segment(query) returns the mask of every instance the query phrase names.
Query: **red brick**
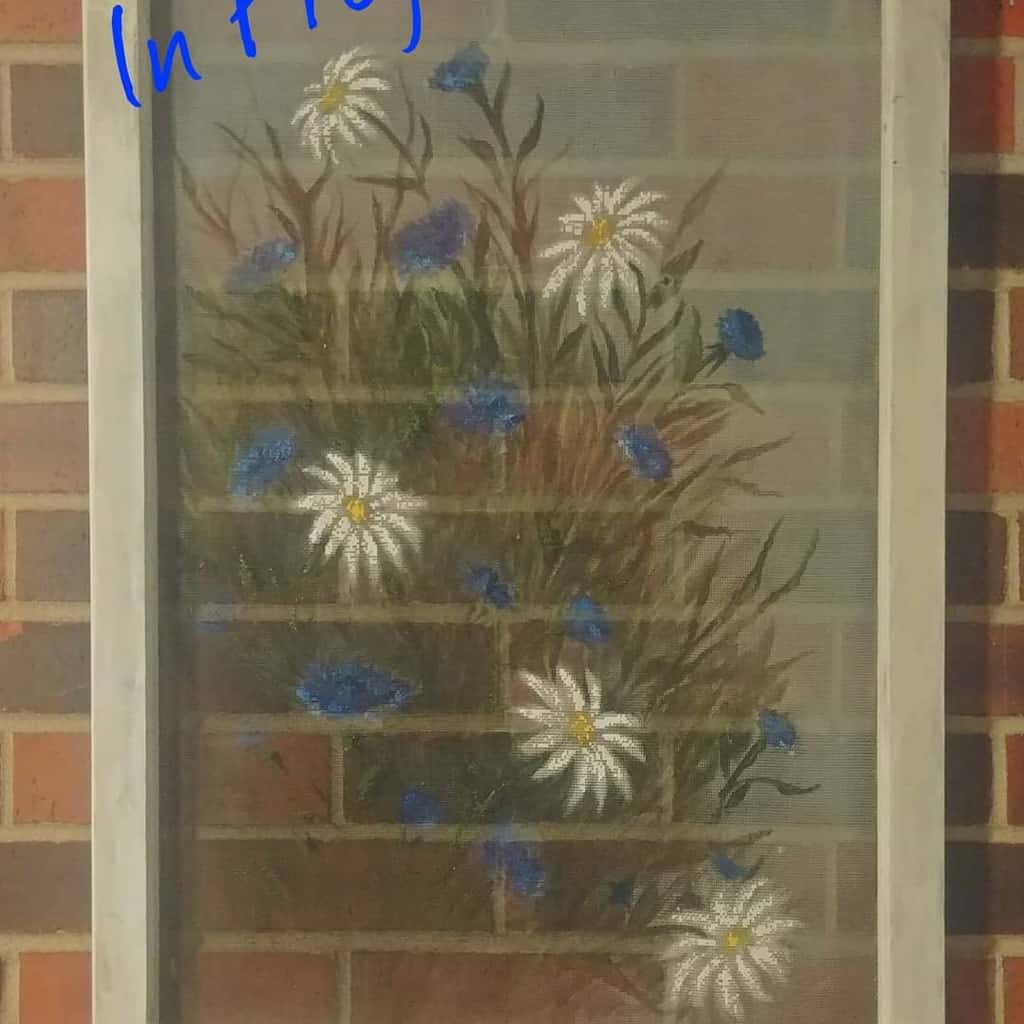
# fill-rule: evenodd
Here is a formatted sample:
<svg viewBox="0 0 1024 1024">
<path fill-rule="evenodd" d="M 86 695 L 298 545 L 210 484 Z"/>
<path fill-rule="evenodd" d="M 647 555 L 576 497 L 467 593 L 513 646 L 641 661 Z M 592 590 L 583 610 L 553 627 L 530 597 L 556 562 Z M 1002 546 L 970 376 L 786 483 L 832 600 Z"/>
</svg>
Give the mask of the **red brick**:
<svg viewBox="0 0 1024 1024">
<path fill-rule="evenodd" d="M 952 32 L 954 36 L 969 37 L 1024 36 L 1024 8 L 1018 0 L 952 0 Z"/>
<path fill-rule="evenodd" d="M 325 822 L 330 818 L 330 742 L 327 736 L 303 735 L 276 735 L 251 737 L 231 735 L 210 735 L 203 738 L 200 760 L 200 819 L 204 824 L 259 825 Z"/>
<path fill-rule="evenodd" d="M 954 267 L 1018 267 L 1024 265 L 1024 231 L 1020 228 L 1024 220 L 1024 174 L 952 174 L 950 182 L 949 266 Z"/>
<path fill-rule="evenodd" d="M 1024 824 L 1024 735 L 1011 735 L 1006 738 L 1008 820 L 1010 824 L 1017 825 Z"/>
<path fill-rule="evenodd" d="M 0 38 L 7 42 L 37 41 L 42 42 L 77 42 L 81 37 L 81 25 L 82 17 L 80 0 L 34 0 L 30 3 L 20 0 L 0 0 Z"/>
<path fill-rule="evenodd" d="M 946 1015 L 945 1024 L 989 1024 L 993 1015 L 993 989 L 994 967 L 992 961 L 981 959 L 951 959 L 947 961 L 946 980 Z"/>
<path fill-rule="evenodd" d="M 66 158 L 81 157 L 83 150 L 83 96 L 82 69 L 80 65 L 24 65 L 11 68 L 12 133 L 14 152 L 20 156 Z"/>
<path fill-rule="evenodd" d="M 1024 289 L 1020 288 L 1010 289 L 1009 296 L 1010 320 L 1010 375 L 1017 379 L 1024 379 Z"/>
<path fill-rule="evenodd" d="M 358 954 L 353 961 L 353 1020 L 370 1022 L 401 1021 L 405 1024 L 497 1024 L 503 1022 L 606 1024 L 621 1020 L 636 1024 L 654 1024 L 660 1018 L 648 1001 L 633 992 L 657 992 L 657 974 L 642 962 L 611 963 L 595 958 L 519 955 L 420 955 L 400 954 Z"/>
<path fill-rule="evenodd" d="M 950 842 L 946 849 L 946 918 L 947 934 L 954 935 L 1024 934 L 1024 887 L 1019 883 L 1024 874 L 1024 846 L 1006 843 L 970 843 Z"/>
<path fill-rule="evenodd" d="M 1024 403 L 994 402 L 960 399 L 950 402 L 948 428 L 948 462 L 947 473 L 948 487 L 951 492 L 975 494 L 1012 492 L 1024 490 Z"/>
<path fill-rule="evenodd" d="M 17 932 L 39 934 L 57 931 L 88 933 L 90 925 L 90 849 L 88 842 L 14 842 L 0 843 L 0 932 Z"/>
<path fill-rule="evenodd" d="M 946 598 L 949 603 L 974 605 L 998 603 L 1004 599 L 1006 587 L 1007 523 L 1003 517 L 984 510 L 950 511 L 946 518 Z"/>
<path fill-rule="evenodd" d="M 993 373 L 993 350 L 994 294 L 989 291 L 954 291 L 949 292 L 947 327 L 948 342 L 947 357 L 947 379 L 950 386 L 991 380 Z"/>
<path fill-rule="evenodd" d="M 207 953 L 200 958 L 198 977 L 198 1024 L 329 1024 L 337 1020 L 336 963 L 330 956 L 276 953 L 264 954 Z"/>
<path fill-rule="evenodd" d="M 1024 626 L 983 623 L 949 622 L 946 628 L 946 701 L 948 714 L 983 716 L 1024 715 Z"/>
<path fill-rule="evenodd" d="M 85 404 L 69 403 L 53 405 L 0 404 L 0 492 L 27 492 L 84 493 L 88 488 L 88 455 L 87 410 Z"/>
<path fill-rule="evenodd" d="M 0 183 L 0 219 L 6 227 L 0 235 L 0 271 L 83 271 L 85 266 L 84 184 L 80 179 L 11 180 Z"/>
<path fill-rule="evenodd" d="M 681 126 L 687 153 L 759 158 L 858 155 L 877 150 L 878 123 L 878 75 L 863 64 L 849 61 L 782 59 L 738 59 L 732 57 L 689 62 L 685 67 L 684 110 Z"/>
<path fill-rule="evenodd" d="M 66 624 L 62 625 L 6 623 L 0 625 L 0 712 L 72 713 L 89 711 L 89 628 L 87 624 Z M 18 635 L 11 635 L 14 628 L 19 630 Z"/>
<path fill-rule="evenodd" d="M 988 57 L 959 57 L 952 61 L 951 102 L 951 148 L 954 153 L 999 153 L 1012 152 L 1014 148 L 1014 64 L 1012 59 Z"/>
<path fill-rule="evenodd" d="M 1024 1024 L 1024 958 L 1007 958 L 1004 963 L 1005 1024 Z"/>
<path fill-rule="evenodd" d="M 739 270 L 743 269 L 802 270 L 834 266 L 835 238 L 835 183 L 820 179 L 755 179 L 728 175 L 722 182 L 698 227 L 699 236 L 715 240 L 707 248 L 701 264 L 704 269 Z M 688 191 L 677 183 L 673 194 L 688 195 Z"/>
<path fill-rule="evenodd" d="M 55 953 L 22 953 L 19 959 L 20 973 L 20 997 L 19 1024 L 88 1024 L 91 1020 L 91 993 L 90 954 L 83 952 L 59 952 Z"/>
<path fill-rule="evenodd" d="M 479 858 L 465 847 L 436 842 L 351 840 L 331 842 L 220 840 L 201 843 L 197 849 L 201 927 L 212 930 L 267 931 L 292 930 L 433 930 L 456 931 L 488 929 L 491 924 L 491 882 Z"/>
<path fill-rule="evenodd" d="M 14 821 L 19 824 L 46 822 L 70 824 L 87 824 L 90 820 L 90 738 L 87 733 L 64 734 L 19 734 L 14 736 Z"/>
<path fill-rule="evenodd" d="M 946 820 L 947 825 L 975 825 L 988 823 L 991 812 L 992 798 L 992 750 L 990 737 L 982 734 L 954 734 L 946 736 L 945 779 Z"/>
<path fill-rule="evenodd" d="M 30 512 L 18 512 L 16 522 L 17 554 L 17 595 L 19 599 L 29 601 L 89 601 L 89 527 L 88 514 L 84 512 L 64 511 Z"/>
</svg>

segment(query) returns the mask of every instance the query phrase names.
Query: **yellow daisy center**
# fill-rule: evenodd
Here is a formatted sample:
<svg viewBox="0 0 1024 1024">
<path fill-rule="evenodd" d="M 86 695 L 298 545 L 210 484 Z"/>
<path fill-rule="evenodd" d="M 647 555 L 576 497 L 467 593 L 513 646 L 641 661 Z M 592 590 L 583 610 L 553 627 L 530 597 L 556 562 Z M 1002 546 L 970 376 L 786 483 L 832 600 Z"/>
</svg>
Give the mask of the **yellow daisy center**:
<svg viewBox="0 0 1024 1024">
<path fill-rule="evenodd" d="M 589 714 L 578 710 L 569 716 L 566 730 L 569 737 L 579 745 L 583 747 L 589 746 L 595 739 L 595 728 L 593 720 Z"/>
<path fill-rule="evenodd" d="M 603 248 L 609 246 L 614 234 L 614 220 L 610 217 L 602 217 L 588 224 L 583 232 L 583 242 L 585 246 L 591 249 Z"/>
<path fill-rule="evenodd" d="M 366 522 L 369 516 L 369 509 L 365 500 L 361 498 L 355 497 L 346 500 L 344 504 L 345 513 L 353 524 L 360 525 Z"/>
<path fill-rule="evenodd" d="M 723 948 L 731 952 L 738 952 L 751 943 L 752 935 L 751 930 L 747 927 L 739 926 L 728 931 L 722 935 L 720 941 Z"/>
<path fill-rule="evenodd" d="M 318 103 L 320 112 L 325 115 L 335 114 L 343 105 L 350 90 L 348 86 L 340 82 L 334 82 L 324 88 Z"/>
</svg>

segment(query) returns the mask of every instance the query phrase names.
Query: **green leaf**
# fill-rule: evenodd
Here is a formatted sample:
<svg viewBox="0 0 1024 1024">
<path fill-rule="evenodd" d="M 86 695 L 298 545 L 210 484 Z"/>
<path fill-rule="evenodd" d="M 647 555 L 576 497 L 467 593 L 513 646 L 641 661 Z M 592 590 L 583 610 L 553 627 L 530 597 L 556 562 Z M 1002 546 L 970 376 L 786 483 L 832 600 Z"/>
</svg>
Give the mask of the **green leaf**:
<svg viewBox="0 0 1024 1024">
<path fill-rule="evenodd" d="M 745 781 L 734 788 L 728 795 L 724 804 L 724 810 L 731 810 L 739 806 L 744 800 L 750 791 L 751 785 L 751 781 Z"/>
<path fill-rule="evenodd" d="M 502 75 L 496 90 L 493 103 L 493 107 L 496 120 L 500 123 L 503 117 L 511 80 L 511 66 L 509 62 L 505 62 Z"/>
<path fill-rule="evenodd" d="M 422 113 L 419 117 L 421 128 L 424 138 L 424 143 L 420 166 L 420 174 L 424 175 L 432 160 L 434 155 L 431 128 Z"/>
<path fill-rule="evenodd" d="M 400 175 L 390 176 L 369 176 L 354 176 L 351 181 L 376 187 L 381 187 L 399 190 L 408 190 L 415 189 L 418 184 L 415 178 Z"/>
<path fill-rule="evenodd" d="M 714 191 L 724 173 L 724 166 L 718 169 L 697 191 L 686 204 L 681 212 L 675 228 L 666 248 L 668 250 L 674 249 L 688 227 L 706 210 Z"/>
<path fill-rule="evenodd" d="M 568 359 L 578 350 L 581 341 L 587 329 L 586 323 L 579 325 L 567 334 L 556 351 L 552 360 L 552 367 L 556 366 Z"/>
<path fill-rule="evenodd" d="M 820 790 L 820 783 L 809 786 L 800 786 L 770 777 L 757 776 L 746 780 L 746 785 L 759 784 L 767 785 L 774 788 L 781 794 L 787 796 L 805 795 Z"/>
<path fill-rule="evenodd" d="M 497 154 L 493 146 L 486 140 L 460 136 L 459 140 L 473 155 L 493 169 L 497 166 L 498 161 Z"/>
<path fill-rule="evenodd" d="M 519 146 L 516 159 L 517 165 L 522 163 L 536 148 L 540 139 L 543 125 L 545 106 L 543 98 L 538 95 L 536 112 L 531 126 L 522 140 Z"/>
<path fill-rule="evenodd" d="M 670 259 L 662 268 L 664 274 L 678 280 L 684 278 L 696 263 L 703 246 L 703 241 L 699 241 L 688 249 Z"/>
</svg>

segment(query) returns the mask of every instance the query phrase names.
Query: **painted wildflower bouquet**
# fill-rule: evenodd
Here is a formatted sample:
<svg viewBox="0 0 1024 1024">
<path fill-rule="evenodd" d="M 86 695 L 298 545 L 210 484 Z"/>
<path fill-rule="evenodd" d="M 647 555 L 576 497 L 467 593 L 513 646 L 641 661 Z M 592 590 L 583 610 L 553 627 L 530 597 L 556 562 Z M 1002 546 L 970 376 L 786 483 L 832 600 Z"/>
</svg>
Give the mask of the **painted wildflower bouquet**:
<svg viewBox="0 0 1024 1024">
<path fill-rule="evenodd" d="M 650 940 L 665 965 L 661 980 L 637 978 L 609 957 L 609 982 L 649 1006 L 742 1017 L 751 1000 L 768 1000 L 790 972 L 796 928 L 784 891 L 762 872 L 755 833 L 729 824 L 744 803 L 766 789 L 794 797 L 812 789 L 758 770 L 761 755 L 797 744 L 791 721 L 776 712 L 792 662 L 773 660 L 772 607 L 798 586 L 814 548 L 773 588 L 764 581 L 778 523 L 737 571 L 738 539 L 722 517 L 732 495 L 758 495 L 744 470 L 785 441 L 769 437 L 739 447 L 723 440 L 737 408 L 755 405 L 741 386 L 722 378 L 732 362 L 766 355 L 759 321 L 742 308 L 722 311 L 710 342 L 682 287 L 703 245 L 690 235 L 720 176 L 714 175 L 669 219 L 667 197 L 629 180 L 569 196 L 557 220 L 544 215 L 558 159 L 544 148 L 545 101 L 538 96 L 531 120 L 509 124 L 512 68 L 495 69 L 475 43 L 435 69 L 428 85 L 480 125 L 457 142 L 478 168 L 453 189 L 436 190 L 433 131 L 406 86 L 358 49 L 329 62 L 298 107 L 292 131 L 323 169 L 304 183 L 281 130 L 266 124 L 258 144 L 226 126 L 223 139 L 261 190 L 260 210 L 276 229 L 261 238 L 241 227 L 236 186 L 217 199 L 180 164 L 180 183 L 203 229 L 223 246 L 230 265 L 212 286 L 190 289 L 183 408 L 187 583 L 204 629 L 223 629 L 239 605 L 284 609 L 288 638 L 239 640 L 238 657 L 251 667 L 253 685 L 285 690 L 295 711 L 337 721 L 345 742 L 345 821 L 392 821 L 410 839 L 425 829 L 448 829 L 490 873 L 515 913 L 543 915 L 567 877 L 547 856 L 549 838 L 643 838 L 644 858 L 626 870 L 613 864 L 559 920 L 559 927 L 589 932 L 611 930 Z"/>
</svg>

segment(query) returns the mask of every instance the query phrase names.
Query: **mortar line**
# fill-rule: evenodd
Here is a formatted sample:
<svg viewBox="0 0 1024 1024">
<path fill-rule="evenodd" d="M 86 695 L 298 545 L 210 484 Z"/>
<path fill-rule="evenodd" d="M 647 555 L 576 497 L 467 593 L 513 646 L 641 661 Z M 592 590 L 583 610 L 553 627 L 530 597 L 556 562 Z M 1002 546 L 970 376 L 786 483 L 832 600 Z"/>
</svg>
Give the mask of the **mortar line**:
<svg viewBox="0 0 1024 1024">
<path fill-rule="evenodd" d="M 338 1024 L 352 1024 L 352 1001 L 351 997 L 352 985 L 352 955 L 350 951 L 341 951 L 337 954 L 336 969 L 336 987 L 338 1003 Z"/>
<path fill-rule="evenodd" d="M 13 381 L 0 390 L 0 404 L 49 404 L 82 403 L 88 401 L 88 390 L 86 385 L 74 385 L 43 383 L 30 383 Z"/>
<path fill-rule="evenodd" d="M 2 984 L 0 991 L 0 1024 L 19 1024 L 20 1010 L 20 956 L 16 950 L 3 959 Z"/>
<path fill-rule="evenodd" d="M 9 64 L 56 64 L 81 63 L 83 50 L 81 43 L 25 42 L 0 42 L 0 61 Z"/>
<path fill-rule="evenodd" d="M 0 294 L 0 380 L 5 386 L 16 382 L 15 374 L 13 316 L 13 293 L 5 288 Z"/>
<path fill-rule="evenodd" d="M 1006 602 L 1010 604 L 1018 604 L 1021 600 L 1021 584 L 1020 561 L 1021 552 L 1020 541 L 1020 530 L 1023 518 L 1020 513 L 1012 512 L 1006 515 L 1007 529 L 1007 540 L 1005 574 L 1006 584 Z"/>
<path fill-rule="evenodd" d="M 345 811 L 344 788 L 345 783 L 344 762 L 344 753 L 345 737 L 341 734 L 333 734 L 330 739 L 330 785 L 329 790 L 330 810 L 330 822 L 335 825 L 345 825 Z"/>
<path fill-rule="evenodd" d="M 0 932 L 0 956 L 16 955 L 21 952 L 88 952 L 91 945 L 91 936 L 89 932 L 80 933 L 66 932 L 41 933 Z"/>
<path fill-rule="evenodd" d="M 995 827 L 1008 826 L 1008 800 L 1007 757 L 1006 748 L 1007 740 L 1005 735 L 995 735 L 991 741 L 993 782 L 992 789 L 992 806 L 990 818 L 990 823 Z"/>
<path fill-rule="evenodd" d="M 10 63 L 0 58 L 0 111 L 0 164 L 13 155 L 13 102 L 12 83 Z"/>
<path fill-rule="evenodd" d="M 14 824 L 14 800 L 15 796 L 14 783 L 14 733 L 6 730 L 0 736 L 0 786 L 2 786 L 2 814 L 0 814 L 0 834 Z"/>
<path fill-rule="evenodd" d="M 26 492 L 0 494 L 0 510 L 48 511 L 89 511 L 89 498 L 87 494 L 53 494 Z"/>
<path fill-rule="evenodd" d="M 9 712 L 0 714 L 0 729 L 20 733 L 28 732 L 35 733 L 45 732 L 80 733 L 88 733 L 90 729 L 90 719 L 88 713 L 66 713 L 54 714 L 43 712 Z"/>
<path fill-rule="evenodd" d="M 500 713 L 393 714 L 355 716 L 324 719 L 299 712 L 279 714 L 267 713 L 241 714 L 217 712 L 204 715 L 200 726 L 202 734 L 274 733 L 402 735 L 412 733 L 439 733 L 451 735 L 518 734 L 531 732 L 530 724 Z M 647 718 L 641 731 L 647 735 L 705 733 L 712 735 L 752 727 L 751 717 L 717 716 L 710 718 L 679 715 L 660 715 Z M 1000 726 L 1001 720 L 948 716 L 954 732 L 988 732 L 998 728 L 1012 732 L 1011 726 Z M 875 735 L 875 723 L 872 714 L 851 714 L 844 717 L 844 735 Z M 802 732 L 806 735 L 830 736 L 833 730 L 829 715 L 808 715 L 803 719 Z M 1015 728 L 1024 732 L 1024 719 Z"/>
<path fill-rule="evenodd" d="M 997 952 L 994 958 L 993 979 L 993 1007 L 995 1024 L 1007 1024 L 1005 1001 L 1005 963 L 1004 956 Z"/>
<path fill-rule="evenodd" d="M 0 597 L 6 600 L 15 600 L 17 592 L 17 538 L 16 511 L 12 508 L 2 510 L 3 546 L 3 560 L 0 566 Z"/>
<path fill-rule="evenodd" d="M 998 385 L 1014 382 L 1010 372 L 1011 335 L 1010 328 L 1011 324 L 1009 291 L 1004 288 L 994 291 L 993 308 L 993 335 L 991 339 L 993 367 L 993 384 Z"/>
<path fill-rule="evenodd" d="M 69 179 L 81 179 L 84 175 L 84 161 L 80 158 L 56 159 L 58 158 L 43 159 L 20 157 L 12 154 L 5 158 L 0 158 L 0 179 L 5 180 L 38 179 L 52 180 Z"/>
<path fill-rule="evenodd" d="M 832 841 L 865 841 L 874 837 L 874 830 L 845 825 L 786 825 L 773 827 L 763 822 L 753 822 L 745 826 L 683 823 L 575 825 L 547 822 L 529 825 L 530 842 L 544 843 L 611 841 L 623 842 L 676 841 L 700 841 L 730 845 L 746 841 L 751 835 L 769 829 L 774 842 L 793 845 L 812 845 Z M 270 826 L 206 825 L 199 828 L 198 839 L 205 842 L 244 840 L 299 840 L 314 839 L 327 843 L 388 841 L 461 846 L 471 845 L 494 837 L 494 825 L 456 824 L 421 828 L 392 823 L 348 824 L 343 826 L 323 825 Z M 63 835 L 70 839 L 88 835 L 87 826 L 35 826 L 40 835 Z M 34 827 L 20 825 L 17 830 L 20 836 Z"/>
</svg>

